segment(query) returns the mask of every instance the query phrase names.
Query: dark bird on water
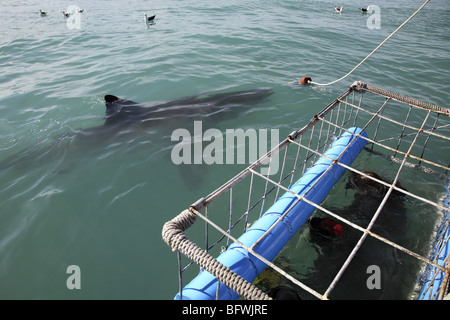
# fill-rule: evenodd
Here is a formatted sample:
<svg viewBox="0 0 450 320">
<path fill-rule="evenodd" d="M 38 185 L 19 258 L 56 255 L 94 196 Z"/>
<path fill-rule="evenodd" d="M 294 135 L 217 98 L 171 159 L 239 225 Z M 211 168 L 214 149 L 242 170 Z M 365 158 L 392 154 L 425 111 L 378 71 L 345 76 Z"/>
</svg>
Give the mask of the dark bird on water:
<svg viewBox="0 0 450 320">
<path fill-rule="evenodd" d="M 148 17 L 147 13 L 144 14 L 145 20 L 147 23 L 149 22 L 151 22 L 155 19 L 155 15 Z"/>
</svg>

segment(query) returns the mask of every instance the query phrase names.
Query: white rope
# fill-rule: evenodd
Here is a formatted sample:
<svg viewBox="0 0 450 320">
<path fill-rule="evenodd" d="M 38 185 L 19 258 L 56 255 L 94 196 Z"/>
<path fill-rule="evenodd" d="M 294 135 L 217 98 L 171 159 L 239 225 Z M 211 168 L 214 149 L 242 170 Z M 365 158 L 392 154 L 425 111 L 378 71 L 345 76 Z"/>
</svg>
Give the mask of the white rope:
<svg viewBox="0 0 450 320">
<path fill-rule="evenodd" d="M 331 85 L 340 81 L 344 79 L 350 75 L 352 73 L 361 65 L 367 60 L 383 45 L 398 31 L 416 15 L 420 11 L 421 11 L 430 0 L 427 0 L 419 9 L 404 22 L 394 31 L 367 56 L 357 65 L 348 73 L 342 77 L 334 81 L 327 83 L 323 84 L 311 81 L 310 83 L 313 84 L 321 86 L 326 86 Z"/>
</svg>

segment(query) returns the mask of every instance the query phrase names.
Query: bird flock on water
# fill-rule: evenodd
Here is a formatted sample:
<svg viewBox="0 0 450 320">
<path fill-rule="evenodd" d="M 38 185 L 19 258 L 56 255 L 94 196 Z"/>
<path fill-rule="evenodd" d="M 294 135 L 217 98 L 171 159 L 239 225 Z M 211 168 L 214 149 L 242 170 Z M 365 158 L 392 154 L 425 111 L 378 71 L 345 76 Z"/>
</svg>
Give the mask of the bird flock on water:
<svg viewBox="0 0 450 320">
<path fill-rule="evenodd" d="M 337 7 L 339 6 L 335 6 L 334 8 L 337 13 L 342 13 L 344 8 L 343 6 Z M 369 9 L 369 7 L 367 8 L 359 8 L 359 10 L 363 13 L 368 13 Z"/>
<path fill-rule="evenodd" d="M 146 12 L 144 15 L 144 20 L 147 25 L 152 24 L 153 24 L 155 19 L 156 15 L 148 15 Z M 336 13 L 342 13 L 344 8 L 343 6 L 335 6 L 334 8 Z M 61 13 L 64 18 L 68 18 L 74 13 L 70 13 L 63 11 Z M 48 15 L 48 11 L 44 11 L 41 9 L 38 10 L 40 16 L 46 16 Z M 368 8 L 359 8 L 359 10 L 363 13 L 368 13 Z M 85 9 L 80 9 L 78 8 L 76 13 L 83 13 Z"/>
<path fill-rule="evenodd" d="M 146 24 L 150 24 L 154 23 L 154 22 L 156 15 L 148 15 L 146 12 L 144 15 L 144 20 Z M 64 18 L 69 18 L 73 13 L 62 11 L 61 13 Z M 38 12 L 40 16 L 46 16 L 48 15 L 48 11 L 44 11 L 41 9 L 40 8 Z M 84 11 L 84 9 L 77 9 L 77 12 L 75 13 L 83 13 Z"/>
</svg>

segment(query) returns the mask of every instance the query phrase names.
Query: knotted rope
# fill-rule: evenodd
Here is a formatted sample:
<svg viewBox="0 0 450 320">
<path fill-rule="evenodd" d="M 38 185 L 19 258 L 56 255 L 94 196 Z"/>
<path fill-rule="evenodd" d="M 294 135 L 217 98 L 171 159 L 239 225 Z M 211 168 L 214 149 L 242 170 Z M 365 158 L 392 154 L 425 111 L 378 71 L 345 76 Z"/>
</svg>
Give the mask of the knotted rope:
<svg viewBox="0 0 450 320">
<path fill-rule="evenodd" d="M 196 215 L 189 210 L 185 210 L 176 217 L 165 224 L 162 230 L 162 239 L 171 247 L 173 251 L 178 251 L 180 252 L 217 278 L 221 282 L 247 300 L 272 300 L 269 296 L 225 266 L 194 243 L 185 236 L 184 231 L 190 227 L 196 220 Z"/>
</svg>

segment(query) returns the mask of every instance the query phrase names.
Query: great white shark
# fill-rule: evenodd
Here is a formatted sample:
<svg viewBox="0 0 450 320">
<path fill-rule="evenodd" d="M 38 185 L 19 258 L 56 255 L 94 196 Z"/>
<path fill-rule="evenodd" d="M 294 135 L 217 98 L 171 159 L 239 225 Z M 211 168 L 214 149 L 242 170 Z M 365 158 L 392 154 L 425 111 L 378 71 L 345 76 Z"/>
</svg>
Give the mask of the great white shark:
<svg viewBox="0 0 450 320">
<path fill-rule="evenodd" d="M 248 107 L 266 98 L 272 94 L 272 90 L 268 88 L 254 89 L 256 90 L 239 91 L 220 93 L 209 93 L 186 97 L 171 100 L 147 103 L 137 103 L 133 101 L 120 98 L 113 95 L 108 95 L 104 96 L 106 108 L 105 126 L 118 125 L 141 125 L 150 124 L 167 120 L 177 119 L 214 117 L 217 113 L 222 116 L 227 113 L 235 113 L 239 111 L 240 107 Z"/>
<path fill-rule="evenodd" d="M 223 92 L 210 92 L 181 98 L 145 103 L 141 103 L 108 94 L 104 96 L 106 110 L 103 125 L 90 128 L 70 131 L 58 136 L 51 135 L 29 147 L 8 157 L 1 161 L 0 169 L 11 167 L 21 163 L 27 166 L 38 159 L 42 161 L 52 156 L 56 158 L 62 154 L 66 155 L 73 149 L 79 150 L 85 146 L 94 148 L 100 144 L 105 144 L 105 140 L 117 139 L 120 143 L 119 136 L 125 136 L 131 134 L 138 134 L 145 129 L 165 131 L 160 136 L 167 135 L 167 130 L 192 125 L 194 120 L 199 120 L 216 122 L 236 117 L 241 112 L 268 98 L 274 91 L 269 88 L 260 88 L 251 90 Z M 63 141 L 71 141 L 68 147 Z"/>
</svg>

